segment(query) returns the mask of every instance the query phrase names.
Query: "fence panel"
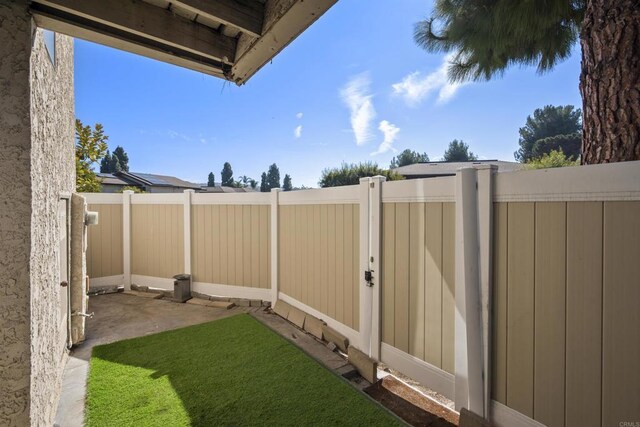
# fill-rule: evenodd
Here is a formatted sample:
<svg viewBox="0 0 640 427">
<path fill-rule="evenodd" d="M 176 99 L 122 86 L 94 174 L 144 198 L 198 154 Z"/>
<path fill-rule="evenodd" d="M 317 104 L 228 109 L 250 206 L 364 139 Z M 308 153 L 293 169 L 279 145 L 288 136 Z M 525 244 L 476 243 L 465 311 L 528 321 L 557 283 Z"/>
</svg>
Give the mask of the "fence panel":
<svg viewBox="0 0 640 427">
<path fill-rule="evenodd" d="M 184 237 L 183 206 L 178 204 L 142 204 L 134 203 L 131 208 L 131 274 L 135 276 L 142 276 L 169 279 L 174 275 L 185 272 L 184 261 Z M 142 278 L 132 278 L 133 282 L 139 281 L 142 283 Z"/>
<path fill-rule="evenodd" d="M 271 288 L 269 259 L 270 249 L 270 208 L 266 205 L 193 205 L 192 210 L 191 243 L 193 280 L 196 282 L 267 289 Z"/>
<path fill-rule="evenodd" d="M 280 194 L 278 237 L 279 247 L 278 267 L 279 275 L 279 291 L 286 301 L 300 304 L 301 308 L 311 308 L 319 317 L 328 318 L 355 332 L 360 330 L 359 320 L 360 314 L 359 278 L 360 266 L 360 208 L 358 202 L 358 186 L 293 192 Z"/>
<path fill-rule="evenodd" d="M 496 178 L 493 232 L 493 310 L 492 399 L 547 426 L 605 426 L 640 419 L 640 324 L 637 305 L 640 300 L 640 196 L 640 175 L 635 164 L 582 167 L 550 171 L 530 171 L 500 174 Z M 497 406 L 498 425 L 507 425 L 505 412 L 501 406 Z"/>
<path fill-rule="evenodd" d="M 431 374 L 440 375 L 435 387 L 452 397 L 454 364 L 455 268 L 455 214 L 453 178 L 383 183 L 382 190 L 382 302 L 382 361 L 405 373 L 420 370 L 428 373 L 423 379 L 429 382 Z M 446 384 L 438 386 L 439 381 Z"/>
<path fill-rule="evenodd" d="M 121 284 L 124 271 L 123 262 L 123 252 L 122 195 L 107 195 L 97 198 L 87 195 L 88 209 L 99 213 L 99 225 L 88 227 L 87 232 L 87 275 L 92 279 L 89 286 L 94 287 Z"/>
</svg>

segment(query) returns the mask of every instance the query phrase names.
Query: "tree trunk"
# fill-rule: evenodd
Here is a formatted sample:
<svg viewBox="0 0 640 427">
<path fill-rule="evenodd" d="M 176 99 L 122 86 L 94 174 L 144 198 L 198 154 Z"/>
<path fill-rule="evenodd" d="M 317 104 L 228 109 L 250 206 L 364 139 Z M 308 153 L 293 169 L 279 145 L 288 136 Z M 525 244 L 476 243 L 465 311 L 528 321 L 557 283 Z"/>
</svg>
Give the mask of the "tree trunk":
<svg viewBox="0 0 640 427">
<path fill-rule="evenodd" d="M 583 100 L 583 127 L 582 164 L 604 163 L 636 160 L 640 160 L 640 0 L 587 0 L 585 15 L 581 33 L 582 65 L 580 88 Z"/>
</svg>

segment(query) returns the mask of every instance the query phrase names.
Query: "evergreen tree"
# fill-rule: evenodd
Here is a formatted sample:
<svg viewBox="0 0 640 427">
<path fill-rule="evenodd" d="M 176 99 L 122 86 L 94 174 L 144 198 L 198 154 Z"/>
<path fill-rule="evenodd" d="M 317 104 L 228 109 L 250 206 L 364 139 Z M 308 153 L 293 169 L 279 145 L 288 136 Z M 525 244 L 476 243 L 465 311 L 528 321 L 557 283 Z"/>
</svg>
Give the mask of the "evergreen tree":
<svg viewBox="0 0 640 427">
<path fill-rule="evenodd" d="M 579 159 L 582 134 L 581 110 L 571 105 L 561 106 L 546 105 L 542 108 L 536 109 L 533 114 L 527 117 L 525 126 L 519 129 L 520 137 L 519 141 L 520 149 L 514 153 L 516 160 L 524 163 L 555 150 L 561 149 L 567 156 L 573 159 Z"/>
<path fill-rule="evenodd" d="M 396 156 L 398 157 L 393 157 L 390 164 L 391 169 L 397 168 L 403 166 L 419 163 L 424 163 L 429 161 L 429 156 L 425 153 L 419 153 L 410 149 L 406 149 Z"/>
<path fill-rule="evenodd" d="M 584 107 L 582 153 L 582 163 L 602 163 L 635 160 L 640 160 L 640 108 L 633 107 L 638 91 L 638 65 L 640 61 L 640 52 L 637 41 L 640 37 L 637 0 L 551 0 L 546 2 L 501 0 L 436 0 L 431 17 L 417 24 L 414 35 L 417 43 L 430 52 L 450 52 L 449 79 L 454 82 L 489 79 L 503 74 L 512 65 L 536 65 L 539 72 L 549 71 L 558 63 L 570 56 L 572 48 L 579 38 L 582 49 L 580 88 Z"/>
<path fill-rule="evenodd" d="M 453 139 L 455 140 L 451 141 L 447 149 L 444 154 L 443 160 L 446 162 L 455 162 L 474 161 L 479 158 L 473 153 L 469 151 L 469 146 L 461 140 Z"/>
<path fill-rule="evenodd" d="M 113 152 L 112 156 L 118 160 L 117 164 L 119 164 L 120 170 L 123 171 L 127 172 L 129 171 L 129 167 L 128 163 L 129 159 L 128 155 L 121 146 L 117 146 L 115 150 Z M 118 172 L 115 169 L 114 172 Z"/>
<path fill-rule="evenodd" d="M 283 191 L 291 191 L 292 189 L 292 181 L 290 175 L 286 174 L 285 175 L 283 183 Z"/>
<path fill-rule="evenodd" d="M 273 189 L 274 188 L 280 188 L 280 174 L 279 169 L 275 163 L 270 166 L 269 167 L 267 174 L 267 183 L 269 190 Z"/>
<path fill-rule="evenodd" d="M 207 186 L 212 187 L 216 186 L 215 185 L 215 177 L 213 173 L 214 172 L 210 172 L 208 176 L 208 179 Z"/>
<path fill-rule="evenodd" d="M 234 186 L 233 173 L 231 166 L 229 162 L 225 162 L 221 173 L 221 185 L 223 186 L 232 187 Z"/>
<path fill-rule="evenodd" d="M 100 173 L 111 173 L 111 155 L 108 149 L 105 156 L 101 159 L 100 164 Z"/>
<path fill-rule="evenodd" d="M 267 175 L 264 171 L 261 176 L 260 189 L 261 192 L 268 192 L 270 191 L 267 180 Z"/>
</svg>

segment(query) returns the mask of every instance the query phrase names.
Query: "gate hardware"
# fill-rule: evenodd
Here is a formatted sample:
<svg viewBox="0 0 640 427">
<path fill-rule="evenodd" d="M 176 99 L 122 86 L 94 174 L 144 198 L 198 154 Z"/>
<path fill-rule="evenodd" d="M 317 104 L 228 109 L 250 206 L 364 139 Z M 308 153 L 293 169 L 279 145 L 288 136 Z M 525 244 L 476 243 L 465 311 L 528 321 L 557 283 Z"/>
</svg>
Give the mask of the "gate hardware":
<svg viewBox="0 0 640 427">
<path fill-rule="evenodd" d="M 370 287 L 374 285 L 373 280 L 373 274 L 372 276 L 373 270 L 367 270 L 364 272 L 364 276 L 366 283 L 367 281 L 367 286 L 369 286 Z"/>
</svg>

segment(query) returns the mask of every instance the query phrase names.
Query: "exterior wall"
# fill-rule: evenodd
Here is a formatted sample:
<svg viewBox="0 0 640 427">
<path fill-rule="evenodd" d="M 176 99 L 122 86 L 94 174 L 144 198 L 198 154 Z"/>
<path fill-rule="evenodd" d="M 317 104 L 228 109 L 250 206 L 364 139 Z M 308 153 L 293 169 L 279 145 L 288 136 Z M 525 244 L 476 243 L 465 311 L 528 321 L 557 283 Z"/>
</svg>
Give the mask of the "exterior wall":
<svg viewBox="0 0 640 427">
<path fill-rule="evenodd" d="M 61 191 L 72 192 L 75 179 L 73 145 L 74 138 L 73 69 L 73 41 L 65 36 L 56 36 L 57 58 L 56 68 L 49 60 L 43 41 L 42 31 L 38 30 L 32 35 L 32 24 L 27 1 L 0 1 L 0 100 L 0 205 L 6 207 L 0 210 L 0 239 L 3 243 L 0 249 L 0 330 L 0 397 L 0 425 L 51 425 L 60 392 L 61 375 L 67 355 L 60 345 L 62 334 L 66 334 L 59 322 L 60 310 L 59 221 L 58 201 Z"/>
<path fill-rule="evenodd" d="M 26 425 L 29 421 L 30 378 L 31 374 L 30 363 L 31 356 L 30 339 L 30 286 L 29 263 L 31 248 L 31 190 L 30 75 L 31 22 L 26 10 L 26 2 L 1 0 L 0 8 L 0 100 L 0 243 L 0 349 L 0 425 Z"/>
<path fill-rule="evenodd" d="M 359 275 L 360 231 L 359 208 L 358 204 L 307 204 L 305 205 L 287 205 L 279 207 L 279 288 L 281 292 L 357 331 L 359 330 L 359 299 L 358 284 Z"/>
<path fill-rule="evenodd" d="M 99 212 L 99 224 L 88 228 L 87 274 L 92 278 L 106 277 L 124 274 L 123 263 L 123 226 L 122 221 L 123 217 L 122 204 L 90 204 L 87 210 Z"/>
<path fill-rule="evenodd" d="M 163 278 L 170 278 L 175 275 L 184 272 L 184 232 L 183 205 L 148 204 L 133 204 L 131 208 L 131 274 Z"/>
<path fill-rule="evenodd" d="M 198 282 L 270 289 L 270 205 L 194 205 L 191 209 L 192 221 L 191 254 L 193 281 Z"/>
<path fill-rule="evenodd" d="M 75 189 L 74 124 L 73 39 L 56 33 L 56 63 L 54 67 L 50 60 L 44 44 L 42 29 L 35 32 L 31 61 L 31 136 L 32 144 L 31 161 L 32 203 L 31 218 L 31 254 L 30 258 L 31 284 L 31 423 L 35 425 L 50 425 L 54 417 L 60 392 L 61 377 L 66 359 L 64 348 L 60 348 L 61 335 L 68 333 L 61 329 L 59 323 L 51 321 L 58 318 L 61 309 L 59 292 L 66 292 L 60 285 L 59 240 L 60 232 L 58 214 L 60 192 L 70 193 Z"/>
<path fill-rule="evenodd" d="M 382 341 L 404 352 L 450 373 L 454 373 L 454 323 L 455 301 L 455 205 L 451 203 L 429 202 L 383 203 L 382 236 L 383 279 L 382 284 Z"/>
<path fill-rule="evenodd" d="M 640 419 L 640 366 L 640 315 L 636 306 L 640 300 L 640 268 L 637 261 L 640 254 L 640 201 L 617 202 L 581 201 L 577 202 L 503 202 L 494 204 L 494 246 L 493 399 L 548 426 L 584 426 L 617 425 L 624 421 Z"/>
</svg>

